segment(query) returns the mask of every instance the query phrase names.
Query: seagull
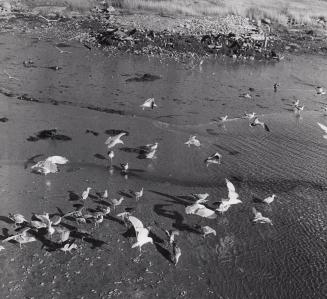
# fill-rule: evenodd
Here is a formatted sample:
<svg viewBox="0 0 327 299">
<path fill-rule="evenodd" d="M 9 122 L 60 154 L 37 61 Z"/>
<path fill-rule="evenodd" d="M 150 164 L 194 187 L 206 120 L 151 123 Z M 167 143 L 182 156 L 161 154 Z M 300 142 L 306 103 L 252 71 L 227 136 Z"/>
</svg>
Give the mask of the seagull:
<svg viewBox="0 0 327 299">
<path fill-rule="evenodd" d="M 111 202 L 113 206 L 113 207 L 115 211 L 116 206 L 117 206 L 121 205 L 122 201 L 123 203 L 124 197 L 121 197 L 119 200 L 115 199 L 111 199 Z"/>
<path fill-rule="evenodd" d="M 54 173 L 58 172 L 58 169 L 57 164 L 58 164 L 62 165 L 67 163 L 68 161 L 69 160 L 64 157 L 60 156 L 51 156 L 46 159 L 42 161 L 37 162 L 35 165 L 31 166 L 31 169 L 35 170 L 38 174 L 39 173 L 46 175 L 49 173 Z"/>
<path fill-rule="evenodd" d="M 222 199 L 222 201 L 218 208 L 215 210 L 221 213 L 223 213 L 227 211 L 231 205 L 237 204 L 242 202 L 239 198 L 239 194 L 237 193 L 236 192 L 234 185 L 227 179 L 225 179 L 226 181 L 227 186 L 228 190 L 228 199 Z"/>
<path fill-rule="evenodd" d="M 173 242 L 173 253 L 172 260 L 175 266 L 176 265 L 177 265 L 178 262 L 181 255 L 181 249 L 178 247 L 176 242 Z"/>
<path fill-rule="evenodd" d="M 327 139 L 327 126 L 324 125 L 318 122 L 317 123 L 322 130 L 324 131 L 325 135 L 324 134 L 323 138 Z"/>
<path fill-rule="evenodd" d="M 221 164 L 222 155 L 217 152 L 211 156 L 210 156 L 206 159 L 205 160 L 205 164 L 206 162 L 208 168 L 209 164 Z"/>
<path fill-rule="evenodd" d="M 267 204 L 269 204 L 273 202 L 276 196 L 275 194 L 271 194 L 273 195 L 266 198 L 265 198 L 261 201 Z"/>
<path fill-rule="evenodd" d="M 43 214 L 34 214 L 34 216 L 42 222 L 46 224 L 46 229 L 47 227 L 48 234 L 50 237 L 54 234 L 55 230 L 52 226 L 52 222 L 49 217 L 49 214 L 47 213 Z"/>
<path fill-rule="evenodd" d="M 145 154 L 145 158 L 150 159 L 155 159 L 156 158 L 155 153 L 156 155 L 156 150 L 155 149 Z"/>
<path fill-rule="evenodd" d="M 52 225 L 56 226 L 60 224 L 62 219 L 63 218 L 58 215 L 56 215 L 51 218 Z"/>
<path fill-rule="evenodd" d="M 253 97 L 248 93 L 243 93 L 245 94 L 241 94 L 240 97 L 251 99 Z"/>
<path fill-rule="evenodd" d="M 82 212 L 84 208 L 84 206 L 82 205 L 78 207 L 75 211 L 69 212 L 62 216 L 62 218 L 67 217 L 82 217 L 83 213 L 82 215 Z"/>
<path fill-rule="evenodd" d="M 77 245 L 73 243 L 71 244 L 68 243 L 63 246 L 65 247 L 60 248 L 60 250 L 66 253 L 67 252 L 71 253 L 71 251 L 75 249 L 76 251 L 77 249 Z"/>
<path fill-rule="evenodd" d="M 254 127 L 258 125 L 262 126 L 267 132 L 270 132 L 270 130 L 267 125 L 263 122 L 260 122 L 258 118 L 259 117 L 255 117 L 253 121 L 250 123 L 250 127 Z"/>
<path fill-rule="evenodd" d="M 194 194 L 192 193 L 191 195 L 196 198 L 196 202 L 194 203 L 202 204 L 200 203 L 204 203 L 208 201 L 207 198 L 209 195 L 208 193 L 198 194 Z"/>
<path fill-rule="evenodd" d="M 124 142 L 120 139 L 127 134 L 125 133 L 127 132 L 123 132 L 115 136 L 112 136 L 108 137 L 108 138 L 105 142 L 106 146 L 107 144 L 108 149 L 113 148 L 115 145 L 120 144 L 124 144 Z M 108 154 L 109 156 L 109 153 Z"/>
<path fill-rule="evenodd" d="M 107 153 L 110 160 L 110 164 L 112 164 L 112 160 L 114 157 L 115 156 L 114 151 L 110 150 L 111 151 L 107 151 L 109 152 Z"/>
<path fill-rule="evenodd" d="M 155 103 L 155 102 L 154 98 L 150 98 L 148 99 L 141 105 L 139 106 L 144 110 L 146 108 L 148 108 L 155 109 L 153 108 L 158 106 Z"/>
<path fill-rule="evenodd" d="M 107 199 L 108 197 L 108 191 L 106 188 L 102 196 L 103 199 Z"/>
<path fill-rule="evenodd" d="M 7 242 L 13 240 L 19 243 L 21 249 L 21 244 L 29 243 L 37 240 L 36 239 L 34 236 L 28 236 L 27 233 L 30 229 L 31 228 L 25 228 L 21 233 L 11 236 L 1 241 L 3 242 Z"/>
<path fill-rule="evenodd" d="M 60 54 L 69 53 L 67 54 L 71 54 L 73 53 L 65 50 L 63 50 L 56 46 L 55 48 L 59 51 Z"/>
<path fill-rule="evenodd" d="M 223 122 L 227 121 L 228 117 L 228 115 L 224 115 L 226 116 L 219 117 L 219 119 L 222 123 Z"/>
<path fill-rule="evenodd" d="M 121 163 L 120 166 L 121 166 L 121 170 L 122 174 L 126 174 L 128 170 L 129 166 L 128 163 Z"/>
<path fill-rule="evenodd" d="M 171 245 L 173 244 L 175 240 L 175 236 L 179 236 L 179 234 L 180 234 L 178 230 L 165 230 L 165 232 L 169 239 L 169 244 Z"/>
<path fill-rule="evenodd" d="M 102 215 L 105 216 L 109 214 L 111 210 L 109 206 L 105 206 L 107 207 L 100 207 L 98 208 Z"/>
<path fill-rule="evenodd" d="M 298 98 L 297 100 L 293 102 L 293 107 L 299 106 L 300 102 Z"/>
<path fill-rule="evenodd" d="M 47 226 L 44 222 L 36 220 L 32 220 L 31 219 L 30 224 L 33 228 L 38 229 L 46 228 Z"/>
<path fill-rule="evenodd" d="M 205 237 L 210 234 L 212 234 L 216 236 L 216 230 L 215 230 L 212 228 L 208 226 L 205 226 L 201 228 L 202 234 L 203 232 L 203 237 Z"/>
<path fill-rule="evenodd" d="M 153 243 L 153 239 L 147 235 L 149 235 L 149 231 L 146 227 L 145 229 L 144 226 L 142 222 L 137 218 L 133 216 L 129 216 L 128 219 L 129 221 L 132 225 L 133 226 L 136 233 L 137 242 L 132 245 L 132 248 L 139 247 L 140 251 L 141 251 L 142 246 L 148 243 L 154 244 Z"/>
<path fill-rule="evenodd" d="M 90 187 L 86 187 L 88 188 L 84 191 L 83 191 L 82 195 L 81 199 L 82 197 L 82 200 L 86 200 L 88 198 L 90 190 L 93 188 Z"/>
<path fill-rule="evenodd" d="M 326 93 L 327 92 L 323 89 L 324 88 L 319 86 L 317 87 L 316 88 L 316 93 L 319 95 L 325 95 Z"/>
<path fill-rule="evenodd" d="M 326 115 L 327 111 L 327 106 L 323 106 L 325 107 L 321 107 L 321 108 L 324 112 Z"/>
<path fill-rule="evenodd" d="M 195 204 L 188 206 L 185 209 L 185 213 L 188 214 L 192 214 L 197 215 L 201 217 L 210 219 L 214 219 L 218 216 L 217 215 L 214 210 L 209 209 L 205 207 L 205 206 L 201 204 L 195 203 Z"/>
<path fill-rule="evenodd" d="M 96 226 L 103 222 L 104 218 L 104 216 L 101 212 L 101 214 L 97 214 L 95 217 L 95 226 Z"/>
<path fill-rule="evenodd" d="M 304 104 L 303 106 L 297 105 L 294 106 L 294 111 L 295 113 L 299 113 L 304 110 Z"/>
<path fill-rule="evenodd" d="M 141 190 L 134 193 L 135 197 L 136 197 L 136 201 L 138 201 L 143 195 L 143 190 L 144 192 L 143 186 Z"/>
<path fill-rule="evenodd" d="M 278 87 L 280 86 L 279 83 L 276 82 L 273 84 L 274 92 L 277 92 Z"/>
<path fill-rule="evenodd" d="M 195 135 L 194 136 L 190 136 L 189 140 L 184 143 L 184 144 L 188 145 L 189 148 L 192 145 L 197 146 L 195 147 L 200 147 L 201 145 L 200 141 L 197 139 Z"/>
<path fill-rule="evenodd" d="M 4 74 L 6 74 L 10 80 L 13 79 L 18 81 L 19 79 L 16 78 L 10 75 L 8 72 L 4 71 Z"/>
<path fill-rule="evenodd" d="M 244 113 L 244 118 L 251 120 L 252 119 L 256 116 L 256 113 L 254 112 L 250 113 Z"/>
<path fill-rule="evenodd" d="M 147 152 L 148 150 L 149 152 L 157 150 L 158 146 L 158 142 L 157 142 L 153 144 L 147 144 L 145 147 Z"/>
<path fill-rule="evenodd" d="M 64 243 L 65 242 L 69 239 L 70 235 L 70 230 L 66 229 L 68 228 L 63 227 L 59 226 L 61 227 L 56 227 L 56 231 L 59 235 L 59 237 L 60 243 Z"/>
<path fill-rule="evenodd" d="M 254 219 L 252 221 L 256 223 L 267 223 L 273 225 L 271 220 L 269 218 L 265 217 L 264 218 L 260 212 L 259 212 L 254 208 L 252 208 L 253 213 L 254 215 Z"/>
<path fill-rule="evenodd" d="M 12 214 L 10 213 L 8 217 L 10 219 L 15 223 L 15 226 L 17 226 L 17 224 L 23 224 L 24 222 L 28 222 L 23 215 L 19 214 Z"/>
</svg>

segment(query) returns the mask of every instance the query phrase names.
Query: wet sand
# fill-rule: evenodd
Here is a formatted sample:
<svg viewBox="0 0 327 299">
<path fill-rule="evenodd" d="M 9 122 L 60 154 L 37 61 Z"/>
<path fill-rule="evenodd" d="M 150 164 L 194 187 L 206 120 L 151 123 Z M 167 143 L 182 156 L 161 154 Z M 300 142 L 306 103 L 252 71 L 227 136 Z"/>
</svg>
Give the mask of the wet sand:
<svg viewBox="0 0 327 299">
<path fill-rule="evenodd" d="M 327 97 L 315 95 L 314 87 L 325 84 L 327 77 L 326 62 L 318 56 L 293 56 L 276 64 L 237 64 L 228 59 L 219 61 L 206 61 L 203 66 L 191 69 L 186 65 L 172 61 L 130 56 L 111 57 L 99 51 L 90 51 L 76 42 L 65 48 L 73 54 L 62 54 L 54 47 L 60 40 L 39 41 L 27 35 L 1 34 L 0 67 L 19 80 L 11 79 L 1 73 L 1 88 L 12 92 L 15 96 L 0 95 L 0 116 L 9 120 L 0 124 L 1 152 L 0 156 L 1 216 L 2 237 L 13 232 L 13 225 L 7 221 L 8 213 L 22 213 L 29 219 L 33 213 L 71 211 L 78 202 L 69 192 L 80 194 L 89 186 L 93 188 L 91 195 L 108 189 L 110 199 L 125 195 L 125 201 L 96 229 L 92 224 L 78 225 L 93 235 L 84 239 L 76 237 L 77 251 L 71 254 L 50 250 L 38 241 L 19 248 L 18 244 L 4 243 L 0 256 L 2 286 L 0 292 L 2 298 L 262 298 L 322 298 L 326 291 L 326 161 L 327 142 L 316 122 L 326 124 L 326 118 L 320 109 Z M 208 207 L 217 208 L 216 202 L 228 195 L 224 179 L 228 178 L 234 183 L 243 203 L 235 206 L 214 220 L 202 219 L 200 223 L 216 229 L 217 235 L 203 239 L 196 226 L 200 221 L 199 217 L 185 214 L 184 208 L 194 202 L 189 193 L 210 193 Z M 156 245 L 145 245 L 141 259 L 137 249 L 130 249 L 136 239 L 114 215 L 127 209 L 151 228 Z M 43 176 L 32 173 L 27 159 L 42 154 L 44 158 L 55 154 L 67 157 L 70 163 L 61 167 L 59 173 Z M 124 139 L 125 145 L 116 146 L 113 172 L 109 171 L 104 142 L 113 130 L 123 130 L 129 133 Z M 178 229 L 181 233 L 177 240 L 183 254 L 175 267 L 163 243 L 165 229 Z M 259 128 L 250 128 L 247 120 L 237 119 L 245 112 L 255 111 L 270 128 L 270 134 Z M 48 139 L 31 142 L 26 140 L 40 131 L 53 129 L 73 139 L 66 141 Z M 141 159 L 138 149 L 141 145 L 159 142 L 156 160 Z M 252 224 L 252 206 L 271 219 L 274 225 Z M 223 155 L 222 164 L 206 166 L 203 160 L 217 151 Z M 305 111 L 297 118 L 290 105 L 296 97 L 305 105 Z M 142 111 L 140 105 L 150 96 L 157 100 L 158 109 Z M 134 82 L 128 79 L 146 74 L 161 76 L 158 80 L 147 82 Z M 270 206 L 254 203 L 254 199 L 266 197 L 274 193 L 278 196 Z M 202 144 L 200 148 L 184 146 L 190 135 L 197 135 Z M 146 192 L 137 204 L 130 194 L 143 186 Z M 121 175 L 118 164 L 128 162 L 131 168 L 127 178 Z M 227 114 L 231 120 L 220 127 L 211 120 Z M 99 204 L 94 196 L 84 204 L 93 209 Z M 24 68 L 23 60 L 32 59 L 36 67 Z M 78 227 L 74 221 L 64 220 L 68 228 Z M 30 101 L 17 99 L 24 94 L 37 101 Z M 282 86 L 274 93 L 272 84 L 277 81 Z M 243 93 L 251 93 L 251 100 L 239 96 Z M 51 66 L 63 67 L 56 71 Z M 86 133 L 87 129 L 99 135 Z"/>
</svg>

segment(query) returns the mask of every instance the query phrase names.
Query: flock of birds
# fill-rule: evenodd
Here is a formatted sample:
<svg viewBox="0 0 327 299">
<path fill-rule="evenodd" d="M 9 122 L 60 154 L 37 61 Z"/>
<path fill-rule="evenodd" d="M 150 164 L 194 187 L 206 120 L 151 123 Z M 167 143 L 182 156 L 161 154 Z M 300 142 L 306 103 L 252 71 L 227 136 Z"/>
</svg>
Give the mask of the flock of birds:
<svg viewBox="0 0 327 299">
<path fill-rule="evenodd" d="M 49 213 L 39 214 L 34 214 L 30 220 L 26 219 L 22 214 L 9 214 L 9 219 L 11 219 L 17 229 L 15 234 L 7 237 L 2 242 L 16 241 L 20 245 L 38 240 L 41 232 L 42 239 L 49 238 L 52 244 L 56 244 L 57 248 L 65 252 L 70 252 L 79 247 L 74 243 L 75 239 L 71 237 L 72 229 L 66 227 L 64 220 L 76 221 L 77 225 L 93 223 L 95 227 L 100 225 L 108 214 L 115 212 L 117 207 L 121 205 L 124 200 L 124 197 L 110 199 L 107 189 L 100 195 L 102 205 L 97 207 L 97 209 L 91 212 L 86 209 L 84 203 L 89 198 L 92 188 L 89 187 L 79 195 L 79 200 L 83 203 L 71 212 L 51 215 Z M 205 205 L 208 201 L 209 193 L 197 194 L 191 194 L 194 203 L 185 207 L 185 214 L 198 216 L 202 218 L 211 219 L 217 218 L 219 214 L 225 214 L 232 206 L 243 203 L 242 202 L 231 180 L 225 179 L 228 192 L 227 198 L 220 200 L 219 206 L 215 209 L 209 208 Z M 145 227 L 141 220 L 133 216 L 131 212 L 124 211 L 115 215 L 120 218 L 128 228 L 133 228 L 136 238 L 136 242 L 130 247 L 135 248 L 139 248 L 141 255 L 144 244 L 153 244 L 154 240 L 151 236 L 151 227 Z M 44 160 L 38 162 L 30 168 L 34 172 L 45 175 L 58 172 L 58 165 L 62 165 L 69 162 L 67 158 L 59 156 L 51 156 Z M 180 259 L 182 251 L 178 244 L 176 238 L 179 234 L 178 230 L 165 230 L 167 248 L 169 249 L 171 261 L 176 265 Z M 110 160 L 110 168 L 112 168 L 112 162 L 115 156 L 114 149 L 118 144 L 124 144 L 123 138 L 128 134 L 123 132 L 114 136 L 110 136 L 105 142 L 107 149 L 108 162 Z M 255 112 L 250 113 L 245 113 L 242 118 L 248 119 L 250 127 L 261 126 L 265 131 L 271 132 L 266 123 L 260 121 Z M 158 143 L 144 145 L 143 150 L 146 159 L 155 159 L 158 147 Z M 269 224 L 273 225 L 272 220 L 262 215 L 262 213 L 253 207 L 253 223 Z M 205 159 L 206 165 L 215 164 L 221 164 L 222 155 L 217 152 Z M 207 225 L 199 228 L 204 238 L 211 234 L 216 235 L 216 230 Z M 147 108 L 152 109 L 157 107 L 154 98 L 149 98 L 140 106 L 143 110 Z M 193 146 L 200 147 L 201 143 L 196 136 L 192 136 L 184 143 L 189 147 Z M 273 194 L 260 200 L 263 204 L 271 205 L 277 196 Z M 300 113 L 304 108 L 298 100 L 293 103 L 294 113 Z M 129 167 L 128 163 L 120 163 L 122 175 L 127 175 L 129 171 Z M 144 196 L 144 187 L 141 190 L 133 193 L 136 201 L 138 201 Z M 318 123 L 319 127 L 325 132 L 324 138 L 327 138 L 327 126 Z M 316 87 L 317 94 L 322 95 L 326 94 L 325 90 L 321 87 Z M 220 123 L 228 122 L 228 115 L 219 118 Z M 275 82 L 273 86 L 275 93 L 280 85 Z M 88 235 L 88 233 L 78 229 L 74 228 L 81 233 Z M 327 107 L 323 107 L 324 111 L 327 112 Z M 62 53 L 67 52 L 57 48 Z M 5 248 L 1 245 L 0 250 Z"/>
</svg>

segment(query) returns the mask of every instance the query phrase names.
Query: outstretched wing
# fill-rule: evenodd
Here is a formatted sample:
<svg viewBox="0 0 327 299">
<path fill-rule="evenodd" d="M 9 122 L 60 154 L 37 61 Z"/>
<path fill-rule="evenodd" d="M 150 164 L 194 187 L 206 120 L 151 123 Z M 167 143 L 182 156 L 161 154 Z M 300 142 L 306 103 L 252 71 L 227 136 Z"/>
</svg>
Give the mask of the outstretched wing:
<svg viewBox="0 0 327 299">
<path fill-rule="evenodd" d="M 137 218 L 133 216 L 129 216 L 128 219 L 130 221 L 134 228 L 137 233 L 138 228 L 139 229 L 144 228 L 144 226 L 142 222 Z"/>
<path fill-rule="evenodd" d="M 66 164 L 68 161 L 69 160 L 64 157 L 60 156 L 50 156 L 52 157 L 48 157 L 45 161 L 49 161 L 50 163 L 57 164 Z"/>
<path fill-rule="evenodd" d="M 317 123 L 319 126 L 324 132 L 325 133 L 327 134 L 327 126 L 324 125 L 318 122 Z"/>
<path fill-rule="evenodd" d="M 239 196 L 235 189 L 234 185 L 227 179 L 226 178 L 226 182 L 228 190 L 228 197 L 230 201 L 232 201 L 237 200 Z"/>
</svg>

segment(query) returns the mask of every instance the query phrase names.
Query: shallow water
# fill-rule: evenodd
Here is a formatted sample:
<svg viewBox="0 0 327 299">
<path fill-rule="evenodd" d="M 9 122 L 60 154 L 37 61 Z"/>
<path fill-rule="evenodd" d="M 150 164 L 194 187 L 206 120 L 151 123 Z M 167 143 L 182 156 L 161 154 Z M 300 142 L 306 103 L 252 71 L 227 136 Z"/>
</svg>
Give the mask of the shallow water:
<svg viewBox="0 0 327 299">
<path fill-rule="evenodd" d="M 128 56 L 111 57 L 97 50 L 90 51 L 75 42 L 64 48 L 73 54 L 61 54 L 54 46 L 61 41 L 52 40 L 42 41 L 25 35 L 1 34 L 0 68 L 16 78 L 10 80 L 6 74 L 0 73 L 1 87 L 18 95 L 27 94 L 40 102 L 29 102 L 0 94 L 0 117 L 7 117 L 8 121 L 0 125 L 0 166 L 1 228 L 14 230 L 6 220 L 8 213 L 23 213 L 26 217 L 45 211 L 56 213 L 58 208 L 65 212 L 73 210 L 69 191 L 79 194 L 89 186 L 100 192 L 107 188 L 111 197 L 127 196 L 117 213 L 133 207 L 135 216 L 151 226 L 157 241 L 164 238 L 163 229 L 178 228 L 182 233 L 177 239 L 183 255 L 175 268 L 162 245 L 146 245 L 140 262 L 133 261 L 139 251 L 130 248 L 135 238 L 126 238 L 124 226 L 115 219 L 115 212 L 96 229 L 90 224 L 85 226 L 99 242 L 76 240 L 79 250 L 74 255 L 46 251 L 39 242 L 24 245 L 22 249 L 10 243 L 1 244 L 6 247 L 0 254 L 2 287 L 1 298 L 21 298 L 25 296 L 37 298 L 155 298 L 271 298 L 322 298 L 327 291 L 326 246 L 327 142 L 316 122 L 327 124 L 327 120 L 320 109 L 327 97 L 315 95 L 314 87 L 327 83 L 327 63 L 325 59 L 311 56 L 289 57 L 277 64 L 254 63 L 245 65 L 223 61 L 205 61 L 202 67 L 151 58 Z M 209 207 L 215 208 L 214 203 L 227 196 L 225 177 L 234 183 L 243 203 L 235 206 L 214 220 L 201 220 L 200 225 L 208 225 L 217 230 L 217 236 L 202 238 L 195 226 L 200 220 L 195 216 L 185 215 L 184 207 L 194 202 L 188 194 L 209 192 L 210 198 Z M 70 163 L 60 168 L 60 173 L 42 176 L 31 173 L 28 159 L 41 154 L 45 156 L 60 155 L 68 158 Z M 125 130 L 130 134 L 123 138 L 125 145 L 116 146 L 113 171 L 109 172 L 104 143 L 107 130 Z M 66 141 L 48 139 L 31 142 L 26 139 L 42 130 L 54 129 L 73 140 Z M 247 120 L 238 118 L 245 112 L 255 111 L 270 128 L 270 134 L 260 127 L 250 128 Z M 138 147 L 158 141 L 159 145 L 156 160 L 140 159 Z M 264 224 L 252 225 L 252 210 L 254 206 L 273 221 L 273 226 Z M 145 73 L 162 76 L 151 82 L 125 82 L 131 78 Z M 222 164 L 206 166 L 203 160 L 217 151 L 223 155 Z M 156 97 L 158 109 L 144 111 L 138 106 L 149 97 Z M 277 199 L 269 206 L 252 202 L 255 197 L 263 198 L 276 193 Z M 306 106 L 300 117 L 294 114 L 291 105 L 295 97 Z M 202 142 L 200 149 L 183 145 L 192 133 Z M 121 175 L 118 164 L 128 161 L 131 169 L 127 177 Z M 137 204 L 129 193 L 145 188 L 145 195 Z M 211 120 L 227 114 L 231 120 L 219 126 Z M 25 68 L 22 63 L 29 58 L 34 61 L 35 67 Z M 280 82 L 280 89 L 275 93 L 271 85 L 276 81 Z M 249 91 L 253 99 L 246 99 L 239 96 Z M 97 205 L 91 198 L 85 205 L 93 208 Z M 53 66 L 63 67 L 57 71 L 47 68 Z M 85 134 L 88 129 L 100 134 Z M 75 222 L 65 221 L 70 225 L 76 226 Z"/>
</svg>

